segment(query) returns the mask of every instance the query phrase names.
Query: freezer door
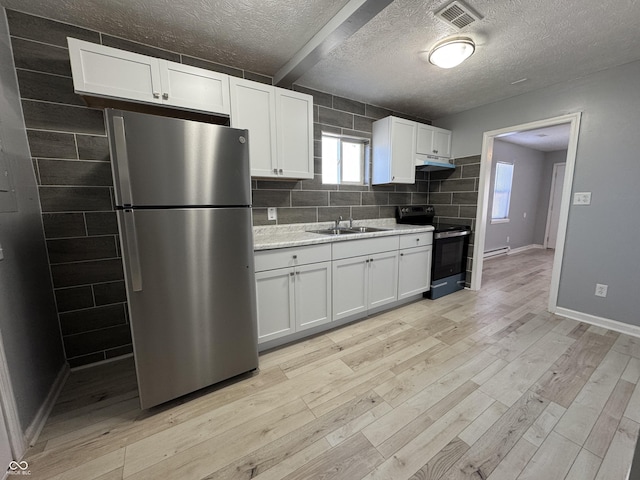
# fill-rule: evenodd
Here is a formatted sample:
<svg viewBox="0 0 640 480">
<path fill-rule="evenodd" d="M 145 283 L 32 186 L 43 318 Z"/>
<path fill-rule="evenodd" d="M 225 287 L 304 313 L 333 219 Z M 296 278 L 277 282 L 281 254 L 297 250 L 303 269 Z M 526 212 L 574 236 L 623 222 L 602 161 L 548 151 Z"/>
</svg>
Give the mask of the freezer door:
<svg viewBox="0 0 640 480">
<path fill-rule="evenodd" d="M 210 124 L 125 111 L 107 109 L 106 114 L 114 178 L 116 205 L 151 206 L 234 206 L 251 204 L 250 174 L 247 131 Z"/>
<path fill-rule="evenodd" d="M 136 367 L 142 408 L 147 408 L 258 367 L 255 283 L 250 208 L 217 209 L 121 210 L 117 212 L 120 227 Z"/>
</svg>

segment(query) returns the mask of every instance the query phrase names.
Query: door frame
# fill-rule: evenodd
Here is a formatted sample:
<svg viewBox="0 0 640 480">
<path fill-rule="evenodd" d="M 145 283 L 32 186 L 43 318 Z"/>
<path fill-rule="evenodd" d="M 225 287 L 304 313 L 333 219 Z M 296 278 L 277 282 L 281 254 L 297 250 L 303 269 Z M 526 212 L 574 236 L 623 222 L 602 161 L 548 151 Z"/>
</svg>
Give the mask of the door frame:
<svg viewBox="0 0 640 480">
<path fill-rule="evenodd" d="M 493 161 L 494 139 L 509 134 L 563 124 L 570 124 L 570 131 L 566 162 L 565 175 L 563 185 L 558 234 L 553 264 L 548 308 L 551 313 L 556 312 L 559 283 L 563 259 L 571 193 L 572 189 L 581 117 L 581 111 L 570 114 L 564 115 L 495 130 L 484 132 L 481 159 L 476 226 L 471 284 L 471 290 L 480 290 L 482 281 L 482 272 L 484 260 L 483 255 L 485 245 L 486 227 L 490 190 L 491 170 Z"/>
<path fill-rule="evenodd" d="M 557 173 L 558 169 L 561 165 L 565 166 L 565 177 L 566 175 L 566 162 L 567 161 L 553 164 L 552 176 L 551 189 L 549 199 L 549 203 L 547 211 L 547 217 L 544 237 L 543 246 L 545 249 L 548 248 L 548 239 L 550 231 L 551 223 L 551 216 L 553 207 L 554 195 L 555 188 L 557 179 Z M 557 237 L 556 242 L 557 244 Z M 562 194 L 561 197 L 562 200 Z"/>
<path fill-rule="evenodd" d="M 25 452 L 27 447 L 26 442 L 19 419 L 17 406 L 10 378 L 10 373 L 8 369 L 2 336 L 2 332 L 0 330 L 0 415 L 3 415 L 5 422 L 12 452 L 15 460 L 21 459 Z"/>
</svg>

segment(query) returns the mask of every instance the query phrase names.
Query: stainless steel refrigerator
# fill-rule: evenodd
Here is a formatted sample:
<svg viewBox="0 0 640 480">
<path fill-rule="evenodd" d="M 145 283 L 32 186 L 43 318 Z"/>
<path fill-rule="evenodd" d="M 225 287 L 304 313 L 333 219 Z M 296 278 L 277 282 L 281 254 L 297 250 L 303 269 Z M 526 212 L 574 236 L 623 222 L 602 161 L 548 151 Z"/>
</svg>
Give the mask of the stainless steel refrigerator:
<svg viewBox="0 0 640 480">
<path fill-rule="evenodd" d="M 250 176 L 247 131 L 209 124 L 118 110 L 106 109 L 106 117 L 113 168 L 116 208 L 120 234 L 135 359 L 141 406 L 148 408 L 258 367 Z"/>
</svg>

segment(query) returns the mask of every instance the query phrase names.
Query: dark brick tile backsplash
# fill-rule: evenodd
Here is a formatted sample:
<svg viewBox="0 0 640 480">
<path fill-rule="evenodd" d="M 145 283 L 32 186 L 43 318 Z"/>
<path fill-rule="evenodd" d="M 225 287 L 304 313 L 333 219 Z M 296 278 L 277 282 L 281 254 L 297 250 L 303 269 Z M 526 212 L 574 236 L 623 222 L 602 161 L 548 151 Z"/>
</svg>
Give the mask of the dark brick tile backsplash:
<svg viewBox="0 0 640 480">
<path fill-rule="evenodd" d="M 343 111 L 360 115 L 365 115 L 365 105 L 364 103 L 342 97 L 334 96 L 333 99 L 333 109 Z"/>
<path fill-rule="evenodd" d="M 126 302 L 126 293 L 124 281 L 118 281 L 116 282 L 112 282 L 97 284 L 93 284 L 93 291 L 96 305 L 105 305 L 122 302 Z"/>
<path fill-rule="evenodd" d="M 109 146 L 107 137 L 105 136 L 83 135 L 77 134 L 76 139 L 78 154 L 78 158 L 84 160 L 95 160 L 109 162 L 110 160 Z"/>
<path fill-rule="evenodd" d="M 71 105 L 86 106 L 79 95 L 74 93 L 73 82 L 71 78 L 54 75 L 49 74 L 23 70 L 18 70 L 18 81 L 22 99 L 38 100 L 42 101 L 60 103 Z"/>
<path fill-rule="evenodd" d="M 116 247 L 115 236 L 111 235 L 107 236 L 75 238 L 55 239 L 47 240 L 47 245 L 50 261 L 53 264 L 74 262 L 98 259 L 105 259 L 117 257 L 117 251 Z"/>
<path fill-rule="evenodd" d="M 28 100 L 23 100 L 22 104 L 26 127 L 29 128 L 43 130 L 54 130 L 68 132 L 105 135 L 105 130 L 102 111 L 83 107 L 71 106 Z"/>
<path fill-rule="evenodd" d="M 47 214 L 43 214 L 43 221 L 46 238 L 75 237 L 87 235 L 84 216 L 82 213 L 49 213 Z"/>
<path fill-rule="evenodd" d="M 16 68 L 60 75 L 70 77 L 72 75 L 68 51 L 66 48 L 42 44 L 37 42 L 14 37 L 12 40 L 12 44 Z"/>
<path fill-rule="evenodd" d="M 107 328 L 100 329 L 72 335 L 67 335 L 63 337 L 66 353 L 71 358 L 88 354 L 93 354 L 92 352 L 100 351 L 118 347 L 131 343 L 130 329 L 128 323 Z"/>
<path fill-rule="evenodd" d="M 39 189 L 41 204 L 43 212 L 52 212 L 75 211 L 82 210 L 89 211 L 93 210 L 98 211 L 111 210 L 112 208 L 110 191 L 108 187 L 52 187 L 46 186 Z"/>
<path fill-rule="evenodd" d="M 51 267 L 54 288 L 58 288 L 82 285 L 86 285 L 111 281 L 120 280 L 124 278 L 121 259 L 110 259 L 108 260 L 101 260 L 53 265 Z"/>
<path fill-rule="evenodd" d="M 77 161 L 38 159 L 38 166 L 41 185 L 64 185 L 87 186 L 112 186 L 112 182 L 111 165 L 105 162 L 89 161 Z"/>
<path fill-rule="evenodd" d="M 118 234 L 118 228 L 116 214 L 112 211 L 107 212 L 85 212 L 84 216 L 88 235 L 107 235 L 111 234 L 116 235 Z"/>
<path fill-rule="evenodd" d="M 63 335 L 69 335 L 126 324 L 125 304 L 119 304 L 93 308 L 87 311 L 82 310 L 60 314 L 60 322 Z"/>
<path fill-rule="evenodd" d="M 94 303 L 93 292 L 91 286 L 82 286 L 60 289 L 56 290 L 55 295 L 58 312 L 65 312 L 93 307 Z"/>
<path fill-rule="evenodd" d="M 77 158 L 76 144 L 74 135 L 70 133 L 64 133 L 34 130 L 28 130 L 27 133 L 29 146 L 33 157 L 46 158 L 60 158 L 73 159 Z"/>
</svg>

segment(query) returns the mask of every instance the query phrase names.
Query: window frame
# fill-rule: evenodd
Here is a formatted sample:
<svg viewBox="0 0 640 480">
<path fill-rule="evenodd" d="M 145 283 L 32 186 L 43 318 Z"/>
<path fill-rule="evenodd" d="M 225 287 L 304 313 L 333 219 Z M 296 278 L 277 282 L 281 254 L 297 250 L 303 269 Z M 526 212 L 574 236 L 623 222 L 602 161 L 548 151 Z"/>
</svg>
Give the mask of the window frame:
<svg viewBox="0 0 640 480">
<path fill-rule="evenodd" d="M 498 161 L 496 164 L 492 200 L 491 224 L 509 223 L 510 221 L 509 215 L 510 211 L 511 198 L 513 191 L 513 181 L 515 169 L 514 163 L 510 162 Z M 510 166 L 511 173 L 508 190 L 502 191 L 498 191 L 498 178 L 500 167 L 500 165 L 506 165 Z M 506 208 L 505 217 L 494 217 L 494 211 L 496 203 L 496 198 L 497 194 L 501 194 L 503 193 L 507 193 Z"/>
<path fill-rule="evenodd" d="M 324 183 L 324 148 L 322 151 L 321 159 L 323 163 L 322 178 L 322 183 L 326 185 L 340 185 L 363 186 L 369 185 L 369 181 L 370 145 L 371 140 L 367 138 L 343 135 L 327 132 L 322 132 L 321 137 L 321 142 L 324 143 L 324 138 L 329 137 L 337 139 L 339 143 L 337 165 L 337 183 Z M 343 154 L 343 143 L 358 144 L 363 145 L 360 166 L 360 174 L 361 182 L 350 182 L 342 180 L 344 172 L 344 164 L 342 160 Z"/>
</svg>

